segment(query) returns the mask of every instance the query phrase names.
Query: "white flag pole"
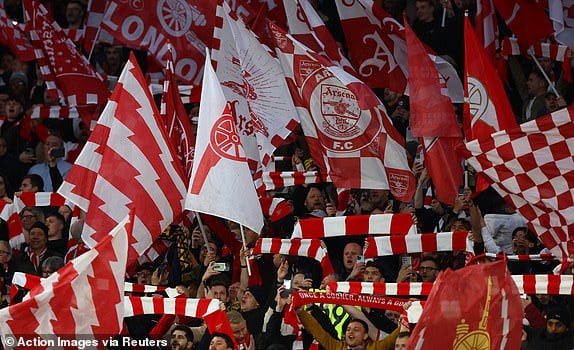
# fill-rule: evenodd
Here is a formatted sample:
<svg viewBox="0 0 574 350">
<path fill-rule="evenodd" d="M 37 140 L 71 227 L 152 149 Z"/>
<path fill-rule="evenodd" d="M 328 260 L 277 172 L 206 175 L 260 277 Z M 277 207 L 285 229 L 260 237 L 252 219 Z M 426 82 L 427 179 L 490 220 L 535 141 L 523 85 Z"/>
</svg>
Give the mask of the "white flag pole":
<svg viewBox="0 0 574 350">
<path fill-rule="evenodd" d="M 243 247 L 244 251 L 247 251 L 246 240 L 243 226 L 244 225 L 240 224 L 240 230 L 242 239 Z M 249 261 L 248 257 L 246 260 L 246 264 L 248 275 L 251 276 L 251 270 L 249 262 Z"/>
</svg>

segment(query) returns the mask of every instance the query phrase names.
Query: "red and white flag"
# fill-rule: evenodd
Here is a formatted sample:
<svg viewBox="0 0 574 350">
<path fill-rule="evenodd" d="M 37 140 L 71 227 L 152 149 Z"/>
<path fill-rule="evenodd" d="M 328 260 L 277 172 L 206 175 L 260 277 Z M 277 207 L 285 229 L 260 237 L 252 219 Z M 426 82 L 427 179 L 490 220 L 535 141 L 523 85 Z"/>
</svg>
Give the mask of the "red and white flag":
<svg viewBox="0 0 574 350">
<path fill-rule="evenodd" d="M 552 24 L 542 4 L 535 0 L 493 0 L 496 9 L 509 28 L 516 36 L 520 44 L 525 47 L 528 47 L 543 39 L 550 37 L 554 31 Z M 552 0 L 548 2 L 556 1 L 560 0 Z M 536 26 L 531 24 L 536 22 Z"/>
<path fill-rule="evenodd" d="M 504 261 L 494 263 L 475 265 L 454 271 L 448 270 L 440 274 L 435 283 L 412 335 L 407 345 L 407 349 L 474 349 L 481 348 L 482 344 L 491 349 L 519 349 L 521 344 L 523 312 L 519 294 Z"/>
<path fill-rule="evenodd" d="M 201 71 L 205 58 L 205 47 L 211 43 L 212 34 L 215 17 L 215 9 L 216 3 L 212 1 L 170 1 L 158 0 L 136 1 L 108 0 L 108 4 L 101 24 L 102 28 L 125 46 L 146 50 L 162 68 L 166 65 L 167 53 L 167 41 L 169 40 L 173 46 L 174 50 L 173 58 L 177 77 L 186 83 L 197 86 L 201 85 Z"/>
<path fill-rule="evenodd" d="M 211 65 L 209 54 L 207 54 L 202 89 L 196 145 L 196 156 L 193 166 L 192 176 L 185 202 L 185 209 L 192 210 L 225 218 L 245 226 L 260 234 L 263 225 L 263 215 L 248 165 L 244 150 L 232 115 L 230 105 L 226 100 L 220 84 Z"/>
<path fill-rule="evenodd" d="M 406 44 L 404 39 L 403 26 L 394 19 L 379 6 L 374 4 L 372 0 L 362 1 L 350 1 L 336 0 L 335 3 L 339 13 L 348 48 L 350 58 L 361 80 L 373 88 L 383 88 L 387 87 L 394 91 L 402 93 L 406 91 L 408 73 Z"/>
<path fill-rule="evenodd" d="M 0 310 L 0 331 L 5 341 L 9 335 L 13 339 L 27 339 L 31 341 L 43 339 L 51 339 L 57 343 L 58 339 L 76 340 L 81 338 L 99 342 L 121 332 L 123 324 L 124 281 L 126 270 L 126 262 L 129 243 L 133 228 L 133 215 L 125 217 L 109 234 L 92 249 L 72 261 L 45 279 L 30 291 L 30 297 L 19 303 Z M 16 343 L 16 348 L 30 348 Z"/>
<path fill-rule="evenodd" d="M 179 92 L 178 85 L 175 77 L 171 46 L 169 43 L 170 47 L 167 54 L 166 77 L 164 81 L 162 99 L 160 109 L 160 114 L 165 121 L 168 134 L 171 141 L 175 149 L 187 181 L 190 180 L 194 156 L 195 146 L 195 136 L 192 129 L 190 119 L 184 108 Z"/>
<path fill-rule="evenodd" d="M 517 129 L 497 132 L 487 137 L 465 143 L 466 150 L 462 150 L 471 166 L 484 176 L 496 191 L 527 220 L 529 226 L 552 253 L 560 259 L 570 256 L 574 251 L 574 171 L 574 162 L 571 151 L 574 147 L 574 107 L 570 107 L 520 125 Z"/>
<path fill-rule="evenodd" d="M 47 87 L 48 93 L 54 98 L 60 98 L 60 101 L 72 106 L 91 104 L 105 104 L 110 94 L 107 85 L 102 78 L 93 68 L 87 60 L 77 49 L 74 43 L 70 40 L 41 3 L 35 0 L 25 0 L 23 4 L 30 19 L 27 24 L 35 54 Z"/>
<path fill-rule="evenodd" d="M 221 1 L 217 8 L 217 17 L 222 19 L 214 29 L 214 35 L 212 55 L 217 76 L 221 83 L 223 91 L 227 100 L 251 169 L 253 173 L 263 165 L 268 164 L 276 148 L 285 143 L 285 139 L 292 133 L 299 124 L 299 118 L 288 89 L 284 74 L 278 61 L 263 47 L 255 36 L 231 10 L 227 3 Z"/>
<path fill-rule="evenodd" d="M 507 130 L 518 126 L 504 88 L 495 68 L 486 52 L 482 47 L 471 25 L 469 18 L 465 16 L 464 22 L 465 40 L 465 91 L 468 101 L 464 106 L 465 107 L 463 116 L 466 140 L 471 140 L 488 135 L 500 130 Z"/>
<path fill-rule="evenodd" d="M 498 25 L 493 0 L 476 0 L 477 9 L 475 23 L 477 37 L 480 46 L 483 47 L 488 57 L 491 61 L 493 65 L 495 65 L 496 59 L 496 51 L 499 47 L 498 40 Z"/>
<path fill-rule="evenodd" d="M 393 126 L 382 104 L 369 87 L 319 55 L 308 51 L 289 35 L 271 23 L 270 25 L 277 52 L 291 88 L 291 93 L 299 108 L 302 128 L 310 148 L 314 163 L 326 171 L 337 188 L 353 188 L 390 189 L 394 197 L 403 201 L 409 201 L 414 191 L 415 181 L 406 159 L 406 154 L 402 138 Z"/>
<path fill-rule="evenodd" d="M 164 121 L 160 118 L 159 113 L 136 60 L 132 55 L 126 64 L 112 95 L 81 153 L 58 191 L 63 196 L 87 212 L 83 234 L 83 240 L 89 247 L 106 237 L 111 230 L 129 211 L 131 207 L 136 207 L 134 236 L 130 240 L 128 266 L 143 255 L 153 242 L 169 224 L 177 220 L 181 214 L 186 189 L 180 164 L 166 133 Z"/>
<path fill-rule="evenodd" d="M 564 1 L 558 0 L 548 1 L 549 16 L 554 29 L 554 36 L 557 42 L 568 46 L 572 49 L 574 49 L 574 2 L 568 0 Z"/>
<path fill-rule="evenodd" d="M 24 33 L 19 27 L 14 25 L 4 9 L 5 8 L 0 8 L 0 43 L 7 45 L 12 53 L 17 56 L 18 61 L 27 62 L 35 59 L 34 48 Z"/>
<path fill-rule="evenodd" d="M 312 50 L 323 55 L 333 63 L 343 68 L 349 73 L 355 75 L 356 73 L 350 62 L 346 57 L 321 18 L 308 0 L 283 0 L 288 23 L 289 33 L 298 41 L 305 45 Z"/>
</svg>

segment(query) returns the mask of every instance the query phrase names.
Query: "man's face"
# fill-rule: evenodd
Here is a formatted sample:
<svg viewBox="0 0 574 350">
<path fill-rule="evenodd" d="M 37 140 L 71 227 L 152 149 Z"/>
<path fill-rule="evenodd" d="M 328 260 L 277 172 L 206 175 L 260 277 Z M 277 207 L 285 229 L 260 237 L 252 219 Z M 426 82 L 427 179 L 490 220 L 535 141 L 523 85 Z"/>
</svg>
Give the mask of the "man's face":
<svg viewBox="0 0 574 350">
<path fill-rule="evenodd" d="M 150 284 L 151 282 L 151 278 L 153 273 L 154 272 L 146 269 L 144 269 L 136 273 L 137 277 L 137 280 L 138 284 Z"/>
<path fill-rule="evenodd" d="M 46 220 L 45 224 L 48 228 L 48 238 L 51 239 L 57 239 L 61 238 L 62 232 L 64 228 L 64 224 L 56 217 L 52 216 L 49 216 Z"/>
<path fill-rule="evenodd" d="M 334 274 L 330 274 L 326 276 L 325 276 L 321 282 L 320 287 L 321 291 L 322 290 L 326 289 L 327 284 L 331 282 L 336 282 L 337 280 L 335 275 Z"/>
<path fill-rule="evenodd" d="M 209 350 L 228 350 L 227 344 L 225 340 L 221 337 L 215 336 L 211 341 L 209 346 Z"/>
<path fill-rule="evenodd" d="M 80 25 L 84 14 L 83 8 L 77 3 L 69 3 L 66 8 L 66 19 L 69 25 Z"/>
<path fill-rule="evenodd" d="M 547 322 L 546 327 L 547 333 L 552 334 L 559 334 L 564 333 L 567 331 L 567 327 L 562 321 L 554 319 L 548 319 Z"/>
<path fill-rule="evenodd" d="M 4 264 L 6 263 L 10 260 L 11 256 L 11 250 L 9 246 L 5 243 L 4 242 L 0 242 L 0 264 Z"/>
<path fill-rule="evenodd" d="M 33 212 L 29 211 L 25 211 L 21 214 L 20 218 L 22 225 L 22 226 L 24 230 L 29 231 L 30 227 L 37 221 L 37 217 L 36 216 Z"/>
<path fill-rule="evenodd" d="M 440 215 L 444 214 L 444 209 L 439 201 L 433 198 L 431 201 L 431 208 L 433 212 Z"/>
<path fill-rule="evenodd" d="M 434 8 L 429 2 L 425 1 L 416 1 L 415 5 L 416 7 L 416 15 L 418 20 L 425 23 L 431 22 L 434 18 Z"/>
<path fill-rule="evenodd" d="M 525 230 L 520 230 L 522 231 L 517 231 L 512 239 L 512 243 L 513 253 L 516 254 L 529 254 L 530 249 L 534 247 L 534 244 L 530 242 L 527 238 L 527 234 Z"/>
<path fill-rule="evenodd" d="M 544 88 L 545 86 L 544 82 L 538 77 L 538 75 L 531 73 L 527 81 L 527 90 L 529 95 L 531 96 L 535 96 L 543 92 L 545 92 Z"/>
<path fill-rule="evenodd" d="M 241 311 L 244 312 L 250 311 L 256 309 L 260 306 L 257 301 L 256 299 L 251 292 L 247 291 L 246 291 L 241 299 L 240 303 Z"/>
<path fill-rule="evenodd" d="M 40 250 L 47 246 L 47 239 L 46 235 L 42 229 L 37 227 L 34 227 L 29 233 L 29 245 L 32 250 Z"/>
<path fill-rule="evenodd" d="M 421 263 L 420 268 L 420 272 L 423 282 L 434 282 L 439 272 L 438 265 L 437 267 L 433 261 L 425 261 Z"/>
<path fill-rule="evenodd" d="M 39 189 L 35 186 L 32 186 L 31 180 L 29 178 L 25 178 L 27 179 L 22 180 L 21 185 L 19 189 L 22 192 L 37 192 L 38 190 Z"/>
<path fill-rule="evenodd" d="M 347 327 L 345 334 L 345 342 L 348 347 L 355 347 L 364 344 L 368 337 L 364 327 L 361 323 L 357 322 L 351 322 Z"/>
<path fill-rule="evenodd" d="M 397 338 L 395 344 L 395 350 L 406 350 L 406 348 L 409 338 L 408 336 L 405 337 Z"/>
<path fill-rule="evenodd" d="M 326 207 L 323 195 L 319 189 L 312 187 L 309 191 L 306 197 L 305 204 L 305 205 L 309 211 L 312 211 L 316 209 L 325 210 Z"/>
<path fill-rule="evenodd" d="M 343 253 L 343 263 L 344 267 L 348 270 L 351 270 L 354 266 L 356 262 L 357 256 L 358 256 L 362 254 L 362 250 L 360 245 L 356 243 L 350 243 L 345 246 Z"/>
<path fill-rule="evenodd" d="M 119 48 L 117 47 L 111 47 L 107 49 L 106 50 L 106 61 L 111 64 L 119 64 L 120 62 L 121 53 Z"/>
<path fill-rule="evenodd" d="M 373 266 L 370 266 L 365 268 L 365 270 L 363 274 L 363 278 L 364 282 L 380 282 L 384 281 L 384 280 L 381 273 L 379 269 Z"/>
<path fill-rule="evenodd" d="M 236 340 L 238 344 L 245 344 L 249 336 L 249 333 L 246 325 L 246 321 L 244 320 L 239 323 L 230 323 L 231 329 Z"/>
<path fill-rule="evenodd" d="M 210 288 L 210 292 L 211 296 L 213 299 L 217 299 L 224 303 L 227 303 L 228 299 L 228 293 L 226 288 L 222 285 L 215 285 Z"/>
<path fill-rule="evenodd" d="M 386 190 L 380 190 L 372 189 L 370 190 L 369 191 L 369 202 L 370 202 L 376 205 L 381 204 L 382 204 L 388 200 L 388 191 Z"/>
<path fill-rule="evenodd" d="M 46 140 L 44 144 L 44 151 L 46 159 L 50 158 L 49 157 L 49 152 L 53 149 L 58 149 L 63 147 L 63 143 L 61 138 L 57 136 L 53 135 L 51 135 L 46 138 Z"/>
<path fill-rule="evenodd" d="M 9 121 L 14 121 L 18 119 L 23 111 L 23 107 L 21 103 L 15 100 L 8 100 L 5 105 L 5 112 L 6 116 Z"/>
<path fill-rule="evenodd" d="M 180 330 L 175 330 L 172 332 L 171 339 L 171 349 L 174 350 L 192 349 L 193 342 L 188 340 L 184 331 Z"/>
</svg>

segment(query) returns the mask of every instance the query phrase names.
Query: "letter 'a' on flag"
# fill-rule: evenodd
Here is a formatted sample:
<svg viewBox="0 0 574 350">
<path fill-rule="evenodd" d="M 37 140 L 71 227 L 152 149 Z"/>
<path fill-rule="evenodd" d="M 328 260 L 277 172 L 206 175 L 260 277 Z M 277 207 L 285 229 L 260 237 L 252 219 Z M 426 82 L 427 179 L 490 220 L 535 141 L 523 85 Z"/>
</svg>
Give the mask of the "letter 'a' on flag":
<svg viewBox="0 0 574 350">
<path fill-rule="evenodd" d="M 210 55 L 207 53 L 201 97 L 196 144 L 196 151 L 191 178 L 187 195 L 185 201 L 185 209 L 192 210 L 225 218 L 245 226 L 260 234 L 263 224 L 263 215 L 244 151 L 231 112 L 211 63 Z"/>
<path fill-rule="evenodd" d="M 522 332 L 522 321 L 524 317 L 518 289 L 506 267 L 506 262 L 501 260 L 493 263 L 468 266 L 455 271 L 449 270 L 440 274 L 434 284 L 421 316 L 407 345 L 407 349 L 427 350 L 442 349 L 520 349 Z"/>
<path fill-rule="evenodd" d="M 464 105 L 464 127 L 466 139 L 470 140 L 489 135 L 500 130 L 507 130 L 518 126 L 503 86 L 489 56 L 481 45 L 471 24 L 469 17 L 465 16 L 464 22 L 465 40 L 465 67 L 464 84 L 467 101 Z"/>
<path fill-rule="evenodd" d="M 47 278 L 43 278 L 38 285 L 30 289 L 29 298 L 0 310 L 0 331 L 4 344 L 8 336 L 25 339 L 38 339 L 50 337 L 67 340 L 80 339 L 98 340 L 99 342 L 121 332 L 123 326 L 124 308 L 124 294 L 127 254 L 133 227 L 133 213 L 129 214 L 93 248 L 70 262 Z M 17 348 L 33 348 L 18 346 Z M 48 348 L 61 348 L 57 346 Z"/>
<path fill-rule="evenodd" d="M 565 258 L 574 253 L 574 159 L 573 155 L 574 145 L 574 107 L 570 107 L 522 124 L 517 128 L 506 131 L 502 130 L 489 136 L 474 140 L 465 144 L 465 148 L 458 148 L 472 167 L 482 174 L 496 191 L 527 220 L 529 226 L 544 244 L 559 259 Z"/>
<path fill-rule="evenodd" d="M 58 191 L 63 196 L 87 212 L 86 219 L 82 235 L 84 242 L 91 247 L 106 236 L 128 213 L 132 207 L 136 206 L 134 225 L 134 235 L 130 239 L 128 262 L 129 267 L 145 255 L 146 251 L 167 226 L 178 219 L 182 213 L 186 187 L 180 164 L 166 132 L 165 123 L 160 116 L 149 89 L 135 58 L 132 53 L 120 76 L 115 89 L 82 151 Z M 154 260 L 157 256 L 147 255 L 148 259 Z"/>
</svg>

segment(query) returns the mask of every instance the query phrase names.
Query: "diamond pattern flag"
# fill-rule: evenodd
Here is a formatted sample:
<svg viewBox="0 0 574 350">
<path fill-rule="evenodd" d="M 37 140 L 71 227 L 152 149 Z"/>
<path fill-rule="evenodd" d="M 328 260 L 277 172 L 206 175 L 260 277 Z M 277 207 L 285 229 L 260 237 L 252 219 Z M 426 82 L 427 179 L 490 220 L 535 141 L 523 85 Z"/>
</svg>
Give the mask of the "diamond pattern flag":
<svg viewBox="0 0 574 350">
<path fill-rule="evenodd" d="M 156 256 L 144 256 L 145 252 L 167 226 L 178 219 L 181 214 L 186 189 L 180 164 L 167 135 L 164 121 L 160 117 L 157 108 L 133 54 L 126 64 L 113 93 L 90 137 L 64 181 L 58 192 L 87 212 L 83 234 L 83 241 L 90 246 L 103 239 L 128 212 L 132 207 L 136 206 L 134 235 L 131 239 L 128 260 L 129 267 L 137 260 L 153 260 Z"/>
<path fill-rule="evenodd" d="M 574 107 L 570 107 L 522 124 L 518 128 L 507 131 L 499 131 L 487 137 L 468 142 L 462 150 L 471 165 L 484 176 L 494 189 L 528 221 L 528 225 L 539 237 L 542 242 L 559 258 L 565 258 L 574 252 L 573 236 L 574 228 L 574 128 L 573 119 Z"/>
</svg>

